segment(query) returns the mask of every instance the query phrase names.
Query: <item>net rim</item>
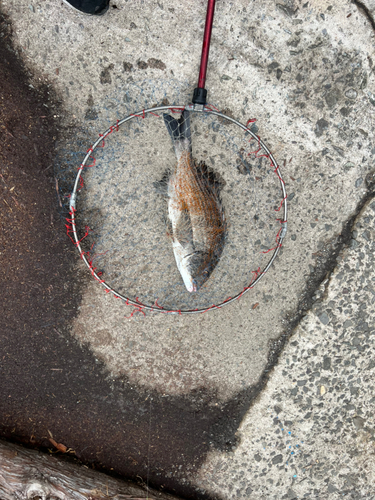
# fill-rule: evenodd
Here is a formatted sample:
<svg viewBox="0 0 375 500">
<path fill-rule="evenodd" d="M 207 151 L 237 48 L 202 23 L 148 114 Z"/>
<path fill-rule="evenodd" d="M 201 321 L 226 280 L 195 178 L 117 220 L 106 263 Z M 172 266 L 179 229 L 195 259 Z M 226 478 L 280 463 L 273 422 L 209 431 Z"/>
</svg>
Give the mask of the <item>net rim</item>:
<svg viewBox="0 0 375 500">
<path fill-rule="evenodd" d="M 92 275 L 104 288 L 107 293 L 112 293 L 114 297 L 122 300 L 144 314 L 144 310 L 159 312 L 166 314 L 198 314 L 221 308 L 239 299 L 260 281 L 270 268 L 280 250 L 287 231 L 287 195 L 285 185 L 280 168 L 271 152 L 262 140 L 247 126 L 256 120 L 249 120 L 246 125 L 222 113 L 211 105 L 190 105 L 167 105 L 144 109 L 129 115 L 122 119 L 117 121 L 115 125 L 110 126 L 103 134 L 99 134 L 99 137 L 87 151 L 84 159 L 78 169 L 69 203 L 69 212 L 70 218 L 66 219 L 68 223 L 67 229 L 73 236 L 72 241 L 79 253 L 81 258 L 89 269 Z M 174 112 L 181 112 L 186 110 L 210 114 L 226 119 L 242 129 L 258 142 L 259 148 L 256 153 L 263 149 L 275 169 L 274 171 L 279 179 L 283 197 L 280 207 L 283 206 L 283 217 L 281 221 L 281 228 L 276 237 L 277 244 L 272 253 L 270 259 L 263 270 L 257 271 L 255 277 L 242 291 L 218 304 L 203 308 L 177 310 L 173 309 L 169 310 L 158 305 L 156 300 L 154 305 L 144 304 L 136 299 L 131 299 L 116 291 L 102 279 L 87 257 L 81 246 L 78 236 L 75 216 L 77 197 L 82 173 L 84 169 L 93 166 L 87 164 L 96 148 L 104 146 L 106 137 L 118 130 L 121 125 L 134 118 L 145 118 L 145 115 L 167 110 Z"/>
</svg>

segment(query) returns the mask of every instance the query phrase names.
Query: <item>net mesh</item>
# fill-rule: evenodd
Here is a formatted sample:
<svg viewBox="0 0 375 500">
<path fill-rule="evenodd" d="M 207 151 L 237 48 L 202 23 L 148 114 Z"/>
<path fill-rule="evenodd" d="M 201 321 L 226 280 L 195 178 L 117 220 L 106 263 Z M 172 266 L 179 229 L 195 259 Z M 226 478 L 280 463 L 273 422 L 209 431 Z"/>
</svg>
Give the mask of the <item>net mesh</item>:
<svg viewBox="0 0 375 500">
<path fill-rule="evenodd" d="M 161 182 L 169 186 L 178 169 L 176 152 L 166 126 L 165 115 L 179 120 L 184 106 L 140 112 L 123 123 L 119 121 L 109 129 L 108 135 L 99 141 L 98 146 L 88 151 L 88 158 L 77 179 L 74 201 L 70 200 L 70 214 L 67 218 L 67 231 L 96 278 L 117 296 L 128 297 L 142 312 L 144 305 L 165 311 L 180 311 L 208 310 L 243 294 L 268 267 L 271 255 L 281 246 L 285 225 L 282 207 L 285 195 L 278 167 L 258 137 L 221 114 L 190 110 L 190 122 L 192 153 L 190 171 L 175 182 L 180 202 L 179 209 L 188 213 L 190 237 L 194 240 L 193 251 L 208 248 L 203 267 L 214 260 L 213 253 L 218 254 L 208 278 L 196 292 L 190 293 L 187 289 L 177 266 L 173 243 L 178 236 L 170 218 L 171 197 L 160 190 Z M 199 184 L 192 186 L 191 172 Z M 204 196 L 198 196 L 199 188 L 204 191 Z M 194 210 L 200 219 L 194 222 Z"/>
</svg>

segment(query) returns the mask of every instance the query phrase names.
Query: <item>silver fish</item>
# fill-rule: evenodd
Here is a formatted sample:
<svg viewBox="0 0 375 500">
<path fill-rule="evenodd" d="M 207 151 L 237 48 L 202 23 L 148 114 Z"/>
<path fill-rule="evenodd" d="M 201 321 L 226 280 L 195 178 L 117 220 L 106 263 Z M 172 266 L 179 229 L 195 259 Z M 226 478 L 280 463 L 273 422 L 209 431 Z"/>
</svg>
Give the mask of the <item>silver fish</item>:
<svg viewBox="0 0 375 500">
<path fill-rule="evenodd" d="M 220 197 L 220 190 L 223 184 L 219 177 L 203 163 L 197 163 L 192 156 L 192 147 L 190 121 L 190 112 L 185 109 L 178 120 L 167 114 L 163 115 L 165 124 L 171 137 L 177 159 L 177 163 L 173 172 L 167 172 L 159 183 L 155 183 L 160 190 L 164 188 L 168 201 L 168 220 L 171 232 L 174 255 L 180 273 L 188 292 L 196 292 L 207 281 L 220 259 L 224 245 L 226 233 L 226 225 L 224 212 Z"/>
</svg>

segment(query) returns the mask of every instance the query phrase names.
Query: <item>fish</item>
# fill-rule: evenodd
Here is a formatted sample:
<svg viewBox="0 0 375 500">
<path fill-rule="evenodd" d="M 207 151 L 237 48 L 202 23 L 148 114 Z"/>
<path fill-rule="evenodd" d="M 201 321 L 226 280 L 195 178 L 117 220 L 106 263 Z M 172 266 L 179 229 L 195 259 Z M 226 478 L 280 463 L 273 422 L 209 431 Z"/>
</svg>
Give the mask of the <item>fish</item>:
<svg viewBox="0 0 375 500">
<path fill-rule="evenodd" d="M 153 184 L 164 194 L 167 201 L 167 222 L 172 243 L 175 260 L 185 286 L 188 292 L 197 292 L 209 278 L 217 265 L 222 254 L 225 242 L 227 228 L 224 210 L 221 200 L 220 191 L 225 183 L 222 178 L 203 162 L 197 162 L 192 155 L 192 146 L 190 116 L 189 110 L 184 110 L 180 118 L 176 119 L 168 114 L 163 114 L 163 119 L 172 141 L 177 162 L 173 171 L 167 171 L 162 180 Z"/>
</svg>

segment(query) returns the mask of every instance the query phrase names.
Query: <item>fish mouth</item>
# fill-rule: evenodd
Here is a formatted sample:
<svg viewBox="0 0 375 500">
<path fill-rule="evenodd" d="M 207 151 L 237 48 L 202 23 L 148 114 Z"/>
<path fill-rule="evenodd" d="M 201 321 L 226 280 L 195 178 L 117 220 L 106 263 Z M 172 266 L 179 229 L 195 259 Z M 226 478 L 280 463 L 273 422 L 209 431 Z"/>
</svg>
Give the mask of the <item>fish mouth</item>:
<svg viewBox="0 0 375 500">
<path fill-rule="evenodd" d="M 196 292 L 198 291 L 198 287 L 196 283 L 195 282 L 194 280 L 190 286 L 189 286 L 188 290 L 191 294 L 191 292 Z"/>
<path fill-rule="evenodd" d="M 193 292 L 197 292 L 199 288 L 199 285 L 196 279 L 192 278 L 187 288 L 190 293 Z M 185 256 L 184 256 L 182 260 L 185 260 L 191 258 L 192 256 L 203 253 L 199 251 L 195 251 L 191 253 Z"/>
</svg>

